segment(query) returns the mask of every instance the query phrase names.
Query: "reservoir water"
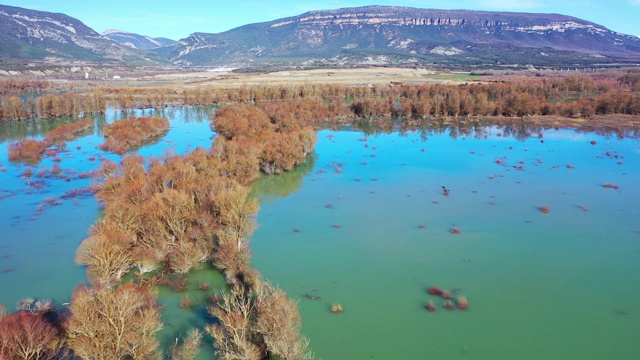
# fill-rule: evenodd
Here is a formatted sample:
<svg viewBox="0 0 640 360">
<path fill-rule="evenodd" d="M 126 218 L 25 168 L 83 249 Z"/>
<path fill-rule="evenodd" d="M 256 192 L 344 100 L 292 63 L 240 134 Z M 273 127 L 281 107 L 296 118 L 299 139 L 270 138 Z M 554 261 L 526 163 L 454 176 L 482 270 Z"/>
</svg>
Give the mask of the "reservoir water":
<svg viewBox="0 0 640 360">
<path fill-rule="evenodd" d="M 485 359 L 502 358 L 535 359 L 605 358 L 634 359 L 640 357 L 640 303 L 640 140 L 564 129 L 537 129 L 534 136 L 515 136 L 498 127 L 481 127 L 464 136 L 454 131 L 396 131 L 368 134 L 348 127 L 319 131 L 315 154 L 296 170 L 280 176 L 263 176 L 252 188 L 260 200 L 259 227 L 251 241 L 254 268 L 299 301 L 304 333 L 318 359 Z M 97 119 L 94 133 L 68 143 L 58 163 L 47 157 L 34 167 L 34 172 L 59 164 L 62 176 L 20 176 L 28 165 L 8 162 L 7 145 L 21 136 L 42 137 L 42 123 L 0 124 L 0 234 L 0 301 L 11 310 L 22 297 L 52 298 L 57 305 L 67 302 L 74 287 L 86 281 L 84 269 L 74 264 L 75 250 L 99 215 L 99 208 L 91 196 L 60 199 L 69 189 L 87 187 L 92 181 L 78 175 L 96 168 L 103 157 L 118 161 L 121 157 L 104 153 L 96 147 L 102 142 L 100 127 L 124 115 L 110 110 L 105 117 Z M 165 152 L 182 154 L 198 146 L 209 147 L 213 137 L 206 119 L 211 110 L 186 108 L 166 111 L 172 127 L 164 138 L 139 150 L 143 156 L 161 156 Z M 189 328 L 207 323 L 204 292 L 189 291 L 195 305 L 191 310 L 176 307 L 181 295 L 161 290 L 159 301 L 166 306 L 161 340 L 166 347 Z M 426 292 L 432 286 L 468 298 L 468 310 L 442 308 L 443 300 Z M 200 281 L 208 281 L 215 289 L 224 283 L 217 271 L 205 267 L 188 275 L 192 289 Z M 204 359 L 211 356 L 211 338 L 206 336 Z M 329 310 L 336 303 L 345 309 L 336 315 Z M 433 313 L 424 309 L 429 300 L 437 306 Z M 47 205 L 47 198 L 57 198 L 61 205 Z"/>
</svg>

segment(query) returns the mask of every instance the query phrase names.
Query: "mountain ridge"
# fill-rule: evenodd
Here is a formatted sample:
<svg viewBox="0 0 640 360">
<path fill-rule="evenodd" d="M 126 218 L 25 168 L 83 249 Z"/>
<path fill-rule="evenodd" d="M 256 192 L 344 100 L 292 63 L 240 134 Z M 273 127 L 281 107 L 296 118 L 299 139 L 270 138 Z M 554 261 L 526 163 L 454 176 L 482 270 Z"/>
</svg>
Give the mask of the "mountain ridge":
<svg viewBox="0 0 640 360">
<path fill-rule="evenodd" d="M 640 38 L 614 32 L 594 23 L 566 15 L 483 11 L 422 9 L 407 7 L 366 6 L 362 7 L 311 11 L 299 15 L 266 22 L 245 25 L 217 34 L 197 32 L 179 41 L 167 55 L 175 64 L 196 65 L 249 65 L 253 63 L 321 64 L 366 63 L 367 59 L 385 64 L 401 63 L 405 65 L 413 63 L 451 63 L 484 64 L 512 62 L 519 63 L 529 59 L 536 64 L 571 63 L 574 59 L 587 65 L 604 61 L 637 61 L 640 56 Z"/>
<path fill-rule="evenodd" d="M 162 37 L 152 37 L 121 30 L 113 29 L 109 29 L 102 32 L 101 35 L 106 37 L 117 43 L 136 49 L 143 50 L 149 50 L 160 47 L 165 46 L 173 45 L 177 43 L 177 41 Z"/>
<path fill-rule="evenodd" d="M 64 14 L 39 11 L 4 5 L 0 5 L 0 58 L 27 61 L 34 61 L 56 62 L 73 60 L 90 61 L 112 61 L 124 63 L 156 64 L 160 60 L 157 54 L 142 52 L 118 44 L 99 34 L 79 20 Z"/>
<path fill-rule="evenodd" d="M 77 19 L 65 15 L 0 5 L 0 60 L 35 61 L 51 64 L 78 61 L 112 62 L 123 65 L 154 65 L 172 63 L 176 66 L 195 67 L 227 66 L 238 68 L 292 67 L 419 66 L 462 67 L 466 68 L 511 66 L 562 67 L 587 67 L 614 64 L 640 65 L 640 37 L 618 33 L 592 22 L 561 14 L 426 9 L 394 6 L 372 6 L 310 11 L 299 15 L 258 23 L 248 24 L 219 33 L 196 32 L 176 42 L 169 39 L 155 38 L 119 30 L 107 30 L 102 36 Z"/>
</svg>

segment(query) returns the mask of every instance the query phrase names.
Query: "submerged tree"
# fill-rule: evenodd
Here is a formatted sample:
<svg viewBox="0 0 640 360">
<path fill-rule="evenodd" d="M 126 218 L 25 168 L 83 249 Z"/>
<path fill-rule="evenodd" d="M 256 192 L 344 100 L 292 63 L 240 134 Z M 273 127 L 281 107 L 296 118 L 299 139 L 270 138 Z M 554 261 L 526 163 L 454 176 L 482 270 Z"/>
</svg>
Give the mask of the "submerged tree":
<svg viewBox="0 0 640 360">
<path fill-rule="evenodd" d="M 64 342 L 64 336 L 62 330 L 46 318 L 44 314 L 35 314 L 25 311 L 19 311 L 19 312 L 9 315 L 0 318 L 0 359 L 20 359 L 29 360 L 33 359 L 44 360 L 59 358 L 63 354 L 62 349 Z"/>
<path fill-rule="evenodd" d="M 206 329 L 214 338 L 214 346 L 217 355 L 222 359 L 255 359 L 272 358 L 296 360 L 312 359 L 313 355 L 308 348 L 309 341 L 299 334 L 301 319 L 295 302 L 288 299 L 283 291 L 274 287 L 267 283 L 257 280 L 254 286 L 232 286 L 229 292 L 223 292 L 220 300 L 217 305 L 209 308 L 209 312 L 217 319 L 216 323 L 209 325 Z"/>
<path fill-rule="evenodd" d="M 267 355 L 272 358 L 276 357 L 282 359 L 295 359 L 297 360 L 314 358 L 312 354 L 308 348 L 309 344 L 308 340 L 300 335 L 301 319 L 296 302 L 288 299 L 285 292 L 265 282 L 261 282 L 258 288 L 255 303 L 256 319 L 255 330 L 262 338 L 267 350 Z"/>
<path fill-rule="evenodd" d="M 67 325 L 69 347 L 73 350 L 75 354 L 85 359 L 105 360 L 116 359 L 162 359 L 158 341 L 154 335 L 164 327 L 160 317 L 160 307 L 156 305 L 156 297 L 148 288 L 135 286 L 127 283 L 116 289 L 111 289 L 103 287 L 91 288 L 84 286 L 77 288 L 73 293 L 70 308 L 71 316 Z"/>
<path fill-rule="evenodd" d="M 176 342 L 172 348 L 170 354 L 171 360 L 191 360 L 195 359 L 199 352 L 199 348 L 202 343 L 203 332 L 197 329 L 191 329 L 188 333 L 185 339 L 182 344 L 178 344 L 177 340 L 176 338 Z"/>
<path fill-rule="evenodd" d="M 251 292 L 246 292 L 242 287 L 232 287 L 229 292 L 223 292 L 221 299 L 217 305 L 209 308 L 210 314 L 216 317 L 217 322 L 206 327 L 206 331 L 215 338 L 214 346 L 216 350 L 216 355 L 222 360 L 247 359 L 245 360 L 261 359 L 262 355 L 260 349 L 253 341 L 254 334 L 252 328 L 254 308 L 254 303 Z"/>
<path fill-rule="evenodd" d="M 134 238 L 133 234 L 112 221 L 106 220 L 92 227 L 88 238 L 84 239 L 77 250 L 76 262 L 81 265 L 87 265 L 89 274 L 91 278 L 105 285 L 112 285 L 120 281 L 123 275 L 128 272 L 133 265 L 133 255 L 131 251 Z"/>
</svg>

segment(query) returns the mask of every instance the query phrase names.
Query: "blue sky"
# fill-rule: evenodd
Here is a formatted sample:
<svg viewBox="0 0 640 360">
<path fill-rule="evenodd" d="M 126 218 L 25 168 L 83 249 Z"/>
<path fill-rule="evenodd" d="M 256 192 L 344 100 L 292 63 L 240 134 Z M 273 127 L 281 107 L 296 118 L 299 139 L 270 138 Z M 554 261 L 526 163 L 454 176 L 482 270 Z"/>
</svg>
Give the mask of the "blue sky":
<svg viewBox="0 0 640 360">
<path fill-rule="evenodd" d="M 104 1 L 82 0 L 0 0 L 1 4 L 44 11 L 64 13 L 78 19 L 99 32 L 109 29 L 118 29 L 155 37 L 166 37 L 176 40 L 183 38 L 194 32 L 222 32 L 249 23 L 269 21 L 284 17 L 298 15 L 310 10 L 330 9 L 370 5 L 391 5 L 443 9 L 459 9 L 556 13 L 573 16 L 600 24 L 612 30 L 627 34 L 640 36 L 640 0 L 475 0 L 410 0 L 400 1 L 370 0 L 244 0 L 240 1 L 216 0 L 212 1 L 194 0 L 110 0 Z"/>
</svg>

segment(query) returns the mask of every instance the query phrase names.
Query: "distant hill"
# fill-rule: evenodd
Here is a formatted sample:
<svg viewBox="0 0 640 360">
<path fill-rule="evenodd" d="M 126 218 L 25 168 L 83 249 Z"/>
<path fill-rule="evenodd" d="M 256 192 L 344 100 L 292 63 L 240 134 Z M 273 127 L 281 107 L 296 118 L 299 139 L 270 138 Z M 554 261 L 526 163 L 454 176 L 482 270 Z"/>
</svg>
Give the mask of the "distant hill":
<svg viewBox="0 0 640 360">
<path fill-rule="evenodd" d="M 53 63 L 70 60 L 99 61 L 115 61 L 131 64 L 153 64 L 167 61 L 154 53 L 147 53 L 121 45 L 99 34 L 78 20 L 63 14 L 38 11 L 8 6 L 0 5 L 0 58 L 18 60 L 38 60 Z"/>
<path fill-rule="evenodd" d="M 294 65 L 327 65 L 336 66 L 370 64 L 375 65 L 450 64 L 474 65 L 527 64 L 551 66 L 586 66 L 616 62 L 640 63 L 640 38 L 614 32 L 594 23 L 568 16 L 552 14 L 508 13 L 456 10 L 437 10 L 400 7 L 370 6 L 308 12 L 298 16 L 243 26 L 219 34 L 195 33 L 180 41 L 168 52 L 166 46 L 160 52 L 176 64 L 191 65 L 222 65 L 247 66 L 265 64 Z"/>
<path fill-rule="evenodd" d="M 155 38 L 119 30 L 107 30 L 102 33 L 102 35 L 117 43 L 136 49 L 147 50 L 169 45 L 173 45 L 177 43 L 177 41 L 161 37 Z"/>
</svg>

